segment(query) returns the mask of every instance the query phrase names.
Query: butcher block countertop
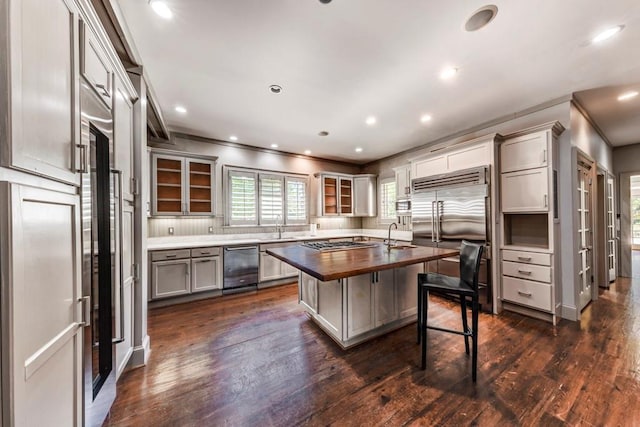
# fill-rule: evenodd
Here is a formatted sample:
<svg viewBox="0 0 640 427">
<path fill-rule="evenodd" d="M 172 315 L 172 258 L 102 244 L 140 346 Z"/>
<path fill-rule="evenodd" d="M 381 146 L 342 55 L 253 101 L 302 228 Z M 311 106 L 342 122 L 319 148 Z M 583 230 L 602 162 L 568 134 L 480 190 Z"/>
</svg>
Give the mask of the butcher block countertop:
<svg viewBox="0 0 640 427">
<path fill-rule="evenodd" d="M 389 250 L 385 244 L 377 244 L 363 248 L 329 251 L 320 251 L 300 245 L 278 248 L 268 249 L 267 253 L 322 281 L 329 281 L 367 273 L 405 266 L 409 265 L 458 255 L 459 251 L 455 249 L 448 249 L 416 246 L 416 247 L 403 246 Z"/>
</svg>

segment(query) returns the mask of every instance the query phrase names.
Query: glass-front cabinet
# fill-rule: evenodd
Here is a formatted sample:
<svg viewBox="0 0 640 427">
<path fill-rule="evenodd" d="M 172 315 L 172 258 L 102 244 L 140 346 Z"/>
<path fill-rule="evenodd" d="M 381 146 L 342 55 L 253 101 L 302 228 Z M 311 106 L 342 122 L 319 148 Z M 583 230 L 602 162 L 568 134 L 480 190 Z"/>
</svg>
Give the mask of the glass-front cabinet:
<svg viewBox="0 0 640 427">
<path fill-rule="evenodd" d="M 169 215 L 214 215 L 214 190 L 215 158 L 203 158 L 187 157 L 176 154 L 159 153 L 155 152 L 152 155 L 152 215 L 156 216 Z"/>
</svg>

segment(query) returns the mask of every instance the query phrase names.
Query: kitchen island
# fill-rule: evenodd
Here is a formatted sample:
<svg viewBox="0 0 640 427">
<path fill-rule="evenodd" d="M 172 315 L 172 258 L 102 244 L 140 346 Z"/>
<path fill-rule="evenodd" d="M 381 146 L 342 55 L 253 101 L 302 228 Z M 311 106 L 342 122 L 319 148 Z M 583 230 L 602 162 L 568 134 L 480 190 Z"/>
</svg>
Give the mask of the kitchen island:
<svg viewBox="0 0 640 427">
<path fill-rule="evenodd" d="M 301 245 L 270 249 L 267 253 L 300 270 L 299 281 L 299 302 L 319 326 L 344 349 L 348 348 L 416 321 L 417 301 L 417 274 L 424 272 L 425 262 L 458 255 L 458 250 L 407 245 L 391 246 L 369 243 L 354 247 L 320 250 Z"/>
</svg>

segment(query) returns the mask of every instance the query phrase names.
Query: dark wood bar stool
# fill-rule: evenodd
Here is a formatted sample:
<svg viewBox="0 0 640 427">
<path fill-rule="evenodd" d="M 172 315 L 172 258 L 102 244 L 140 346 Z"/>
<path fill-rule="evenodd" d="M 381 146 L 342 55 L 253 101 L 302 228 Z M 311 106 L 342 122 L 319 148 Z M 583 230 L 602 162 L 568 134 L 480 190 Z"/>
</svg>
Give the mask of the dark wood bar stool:
<svg viewBox="0 0 640 427">
<path fill-rule="evenodd" d="M 464 336 L 466 353 L 469 354 L 469 336 L 472 341 L 472 381 L 476 382 L 477 362 L 477 346 L 479 305 L 478 278 L 482 254 L 484 249 L 482 245 L 468 242 L 463 240 L 460 251 L 460 278 L 452 277 L 434 273 L 428 273 L 418 274 L 418 343 L 422 342 L 421 363 L 421 369 L 426 369 L 426 356 L 427 346 L 426 333 L 428 329 L 457 334 Z M 459 296 L 462 316 L 462 331 L 449 329 L 428 325 L 428 303 L 429 291 L 436 291 L 440 293 Z M 468 328 L 467 311 L 467 298 L 471 298 L 472 314 L 472 327 Z"/>
</svg>

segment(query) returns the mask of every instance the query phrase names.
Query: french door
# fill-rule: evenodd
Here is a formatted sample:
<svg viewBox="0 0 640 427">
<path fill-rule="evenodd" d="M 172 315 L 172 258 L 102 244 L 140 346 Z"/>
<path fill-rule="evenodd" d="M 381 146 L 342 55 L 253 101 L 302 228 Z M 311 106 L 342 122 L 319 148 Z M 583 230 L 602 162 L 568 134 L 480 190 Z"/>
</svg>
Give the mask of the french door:
<svg viewBox="0 0 640 427">
<path fill-rule="evenodd" d="M 614 178 L 607 178 L 607 189 L 606 193 L 607 199 L 606 237 L 607 241 L 607 258 L 608 280 L 610 282 L 615 280 L 617 275 L 616 270 L 616 239 L 615 218 L 614 195 Z"/>
<path fill-rule="evenodd" d="M 579 305 L 580 311 L 592 300 L 593 268 L 593 218 L 591 209 L 592 205 L 592 186 L 591 167 L 579 161 L 578 168 L 578 185 L 577 189 L 578 195 L 578 238 L 579 242 L 578 255 Z"/>
</svg>

